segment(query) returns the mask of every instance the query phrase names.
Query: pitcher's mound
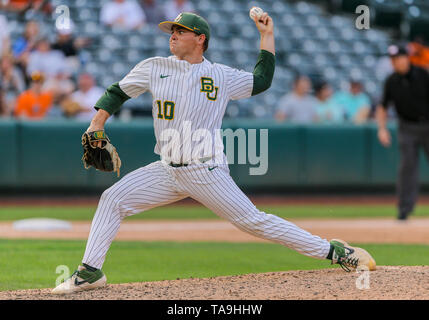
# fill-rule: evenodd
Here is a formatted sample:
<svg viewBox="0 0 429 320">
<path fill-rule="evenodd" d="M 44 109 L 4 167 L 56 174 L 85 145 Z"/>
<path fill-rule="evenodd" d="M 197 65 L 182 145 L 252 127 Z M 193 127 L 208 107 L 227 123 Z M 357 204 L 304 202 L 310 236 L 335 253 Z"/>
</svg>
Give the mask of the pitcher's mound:
<svg viewBox="0 0 429 320">
<path fill-rule="evenodd" d="M 65 296 L 55 296 L 50 294 L 50 289 L 41 289 L 0 292 L 0 299 L 121 299 L 135 299 L 168 300 L 173 299 L 224 300 L 239 300 L 254 299 L 258 300 L 299 299 L 429 299 L 429 266 L 402 267 L 380 266 L 376 271 L 359 273 L 355 272 L 347 273 L 338 268 L 320 270 L 279 272 L 198 279 L 166 280 L 166 281 L 119 284 L 111 284 L 104 288 Z"/>
</svg>

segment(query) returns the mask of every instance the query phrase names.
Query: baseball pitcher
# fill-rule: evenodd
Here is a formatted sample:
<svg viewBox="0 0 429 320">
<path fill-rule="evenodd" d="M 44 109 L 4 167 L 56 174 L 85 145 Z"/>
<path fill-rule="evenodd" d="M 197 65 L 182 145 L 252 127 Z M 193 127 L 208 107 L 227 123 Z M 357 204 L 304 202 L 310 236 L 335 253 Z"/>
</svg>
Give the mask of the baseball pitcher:
<svg viewBox="0 0 429 320">
<path fill-rule="evenodd" d="M 273 19 L 264 11 L 252 17 L 260 34 L 260 52 L 253 73 L 238 70 L 225 65 L 211 62 L 204 57 L 204 52 L 208 49 L 210 38 L 210 28 L 206 20 L 196 14 L 183 12 L 173 21 L 160 22 L 159 29 L 170 34 L 169 44 L 172 57 L 154 57 L 141 61 L 120 81 L 110 86 L 96 104 L 97 113 L 82 138 L 85 153 L 83 159 L 86 167 L 93 166 L 99 170 L 119 172 L 121 164 L 118 154 L 105 133 L 104 126 L 107 119 L 118 110 L 127 99 L 135 98 L 147 91 L 151 92 L 153 99 L 154 132 L 156 137 L 155 153 L 160 154 L 160 160 L 129 173 L 102 194 L 93 220 L 82 263 L 71 277 L 53 290 L 56 295 L 101 287 L 106 284 L 106 277 L 102 271 L 107 251 L 115 237 L 124 218 L 150 209 L 190 197 L 201 203 L 220 217 L 229 221 L 239 229 L 258 237 L 276 242 L 307 256 L 319 259 L 328 259 L 349 271 L 360 266 L 373 270 L 376 266 L 374 259 L 363 249 L 349 246 L 346 242 L 339 240 L 328 241 L 312 234 L 285 220 L 274 215 L 259 211 L 243 192 L 239 189 L 231 177 L 223 150 L 222 140 L 217 135 L 229 100 L 248 98 L 267 90 L 271 84 L 275 67 L 275 53 Z"/>
</svg>

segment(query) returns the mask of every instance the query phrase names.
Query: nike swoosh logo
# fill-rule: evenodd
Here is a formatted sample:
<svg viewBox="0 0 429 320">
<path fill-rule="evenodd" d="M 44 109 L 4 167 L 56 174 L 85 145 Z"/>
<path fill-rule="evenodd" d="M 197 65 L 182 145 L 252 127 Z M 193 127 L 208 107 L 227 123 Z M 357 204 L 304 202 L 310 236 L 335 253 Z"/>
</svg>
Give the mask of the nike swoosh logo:
<svg viewBox="0 0 429 320">
<path fill-rule="evenodd" d="M 169 77 L 171 75 L 160 75 L 160 77 L 161 79 Z"/>
<path fill-rule="evenodd" d="M 208 170 L 211 171 L 218 167 L 219 166 L 215 166 L 213 167 L 209 167 Z"/>
<path fill-rule="evenodd" d="M 75 280 L 75 285 L 79 286 L 80 285 L 87 282 L 86 280 L 80 281 L 77 280 L 77 277 Z"/>
</svg>

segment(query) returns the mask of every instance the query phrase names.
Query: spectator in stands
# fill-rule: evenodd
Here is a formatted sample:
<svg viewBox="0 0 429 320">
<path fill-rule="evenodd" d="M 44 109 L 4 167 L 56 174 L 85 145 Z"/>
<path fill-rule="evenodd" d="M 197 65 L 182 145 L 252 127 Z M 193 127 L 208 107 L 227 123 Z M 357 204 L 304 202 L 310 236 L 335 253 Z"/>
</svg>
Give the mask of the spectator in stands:
<svg viewBox="0 0 429 320">
<path fill-rule="evenodd" d="M 69 74 L 70 70 L 68 70 L 66 60 L 64 54 L 60 51 L 56 50 L 52 50 L 50 43 L 47 38 L 41 38 L 36 45 L 36 50 L 30 53 L 28 60 L 27 70 L 27 74 L 30 75 L 36 71 L 38 71 L 44 74 L 46 78 L 53 78 L 61 74 Z"/>
<path fill-rule="evenodd" d="M 412 43 L 411 41 L 408 45 L 409 58 L 411 63 L 416 66 L 429 70 L 429 47 L 426 46 L 422 37 L 416 37 Z"/>
<path fill-rule="evenodd" d="M 128 30 L 132 30 L 139 29 L 145 25 L 146 21 L 146 16 L 139 4 L 133 0 L 114 0 L 107 3 L 102 7 L 100 19 L 102 23 L 108 26 L 120 29 Z"/>
<path fill-rule="evenodd" d="M 334 95 L 333 99 L 336 103 L 342 107 L 345 113 L 346 120 L 350 121 L 356 124 L 360 124 L 368 120 L 369 115 L 371 110 L 371 102 L 369 97 L 363 90 L 362 84 L 358 81 L 352 79 L 349 84 L 349 91 L 342 91 Z"/>
<path fill-rule="evenodd" d="M 34 49 L 36 45 L 38 39 L 40 39 L 40 35 L 39 24 L 35 21 L 30 21 L 26 23 L 24 34 L 15 41 L 12 46 L 12 50 L 15 60 L 15 61 L 20 68 L 25 75 L 26 73 L 26 68 L 28 63 L 28 59 L 30 54 Z"/>
<path fill-rule="evenodd" d="M 53 102 L 53 93 L 48 91 L 43 91 L 42 88 L 44 80 L 43 74 L 39 72 L 34 72 L 31 76 L 31 83 L 30 88 L 22 93 L 17 99 L 15 110 L 15 116 L 19 118 L 38 120 L 44 118 L 49 110 L 52 106 Z"/>
<path fill-rule="evenodd" d="M 8 53 L 10 49 L 10 42 L 9 31 L 8 22 L 6 17 L 2 15 L 0 15 L 0 56 L 4 56 L 3 55 Z"/>
<path fill-rule="evenodd" d="M 309 94 L 311 87 L 311 80 L 306 76 L 301 75 L 295 78 L 293 86 L 293 91 L 283 96 L 281 99 L 275 116 L 278 121 L 285 121 L 285 120 L 297 123 L 310 123 L 316 120 L 316 99 Z"/>
<path fill-rule="evenodd" d="M 145 13 L 147 19 L 147 23 L 151 24 L 155 24 L 157 25 L 161 22 L 166 20 L 165 11 L 164 7 L 161 5 L 155 0 L 141 0 L 141 5 Z"/>
<path fill-rule="evenodd" d="M 182 12 L 195 12 L 195 9 L 192 3 L 187 0 L 169 0 L 169 1 L 165 3 L 165 12 L 167 20 L 172 21 Z"/>
<path fill-rule="evenodd" d="M 9 54 L 4 54 L 1 60 L 0 71 L 0 85 L 3 91 L 3 114 L 7 115 L 11 114 L 15 105 L 15 101 L 17 96 L 25 90 L 25 83 L 24 78 L 21 72 L 14 64 L 13 56 L 10 52 Z"/>
<path fill-rule="evenodd" d="M 103 94 L 104 90 L 96 85 L 93 76 L 87 73 L 84 73 L 79 76 L 78 83 L 78 90 L 73 93 L 68 101 L 64 101 L 62 105 L 63 110 L 67 117 L 75 117 L 75 119 L 90 122 L 92 118 L 96 113 L 96 111 L 94 108 L 95 104 L 98 100 Z"/>
<path fill-rule="evenodd" d="M 80 66 L 79 53 L 80 49 L 86 47 L 90 44 L 90 39 L 82 37 L 74 37 L 73 34 L 74 24 L 71 23 L 70 28 L 66 29 L 57 29 L 57 37 L 55 42 L 52 46 L 52 49 L 61 51 L 64 55 L 67 63 L 68 70 L 73 73 L 77 72 Z"/>
<path fill-rule="evenodd" d="M 329 83 L 325 82 L 320 82 L 314 86 L 316 100 L 317 100 L 316 106 L 317 122 L 326 123 L 340 123 L 344 122 L 344 112 L 341 106 L 336 103 L 332 98 L 333 94 L 333 90 Z"/>
</svg>

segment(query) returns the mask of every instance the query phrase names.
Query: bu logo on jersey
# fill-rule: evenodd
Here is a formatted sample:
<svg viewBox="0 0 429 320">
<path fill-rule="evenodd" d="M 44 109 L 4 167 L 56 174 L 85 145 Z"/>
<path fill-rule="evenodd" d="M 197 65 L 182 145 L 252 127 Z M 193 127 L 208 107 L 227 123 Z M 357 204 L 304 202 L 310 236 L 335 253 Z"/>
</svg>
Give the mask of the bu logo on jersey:
<svg viewBox="0 0 429 320">
<path fill-rule="evenodd" d="M 215 101 L 217 98 L 218 91 L 218 87 L 216 87 L 215 88 L 213 79 L 208 77 L 201 77 L 201 90 L 199 91 L 206 93 L 207 99 L 212 100 L 210 101 Z"/>
</svg>

